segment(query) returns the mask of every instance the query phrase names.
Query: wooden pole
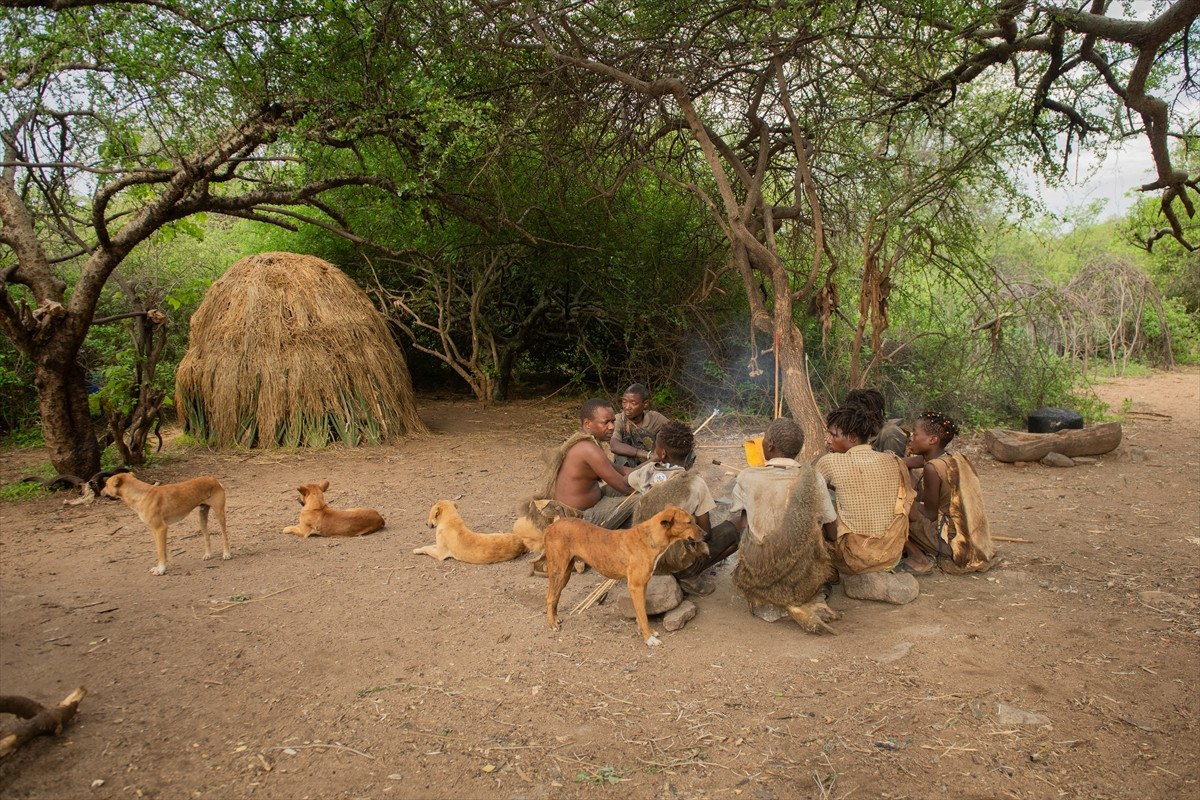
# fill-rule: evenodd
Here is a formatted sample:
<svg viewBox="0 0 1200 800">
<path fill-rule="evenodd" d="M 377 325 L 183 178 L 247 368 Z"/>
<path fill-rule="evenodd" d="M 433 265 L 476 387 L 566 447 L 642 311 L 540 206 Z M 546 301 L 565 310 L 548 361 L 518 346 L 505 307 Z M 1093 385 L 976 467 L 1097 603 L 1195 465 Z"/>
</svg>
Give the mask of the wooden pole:
<svg viewBox="0 0 1200 800">
<path fill-rule="evenodd" d="M 776 328 L 774 339 L 775 380 L 774 416 L 778 419 L 781 415 L 780 398 L 780 358 L 779 335 L 778 328 Z"/>
</svg>

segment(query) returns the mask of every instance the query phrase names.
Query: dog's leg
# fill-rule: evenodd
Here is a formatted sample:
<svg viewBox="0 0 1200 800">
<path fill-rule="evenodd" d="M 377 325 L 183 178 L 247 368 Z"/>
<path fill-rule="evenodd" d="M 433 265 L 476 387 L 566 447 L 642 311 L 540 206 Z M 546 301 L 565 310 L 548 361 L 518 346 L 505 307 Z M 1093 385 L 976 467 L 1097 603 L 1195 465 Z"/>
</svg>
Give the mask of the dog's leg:
<svg viewBox="0 0 1200 800">
<path fill-rule="evenodd" d="M 638 626 L 647 646 L 658 646 L 662 643 L 649 625 L 645 602 L 645 589 L 650 577 L 631 576 L 628 580 L 628 588 L 637 619 Z"/>
<path fill-rule="evenodd" d="M 435 534 L 435 542 L 433 555 L 440 561 L 453 557 L 453 552 L 447 541 L 448 537 L 439 526 Z"/>
<path fill-rule="evenodd" d="M 439 544 L 434 544 L 415 549 L 411 552 L 414 554 L 423 554 L 428 555 L 442 561 L 451 555 L 447 552 L 443 552 Z"/>
<path fill-rule="evenodd" d="M 157 565 L 151 569 L 151 573 L 155 575 L 164 575 L 167 570 L 167 549 L 166 545 L 167 539 L 168 527 L 165 523 L 161 523 L 151 529 L 154 537 L 158 561 Z"/>
<path fill-rule="evenodd" d="M 210 542 L 208 524 L 209 506 L 201 503 L 198 507 L 199 519 L 203 542 L 203 551 L 202 560 L 209 560 L 211 556 Z"/>
<path fill-rule="evenodd" d="M 559 629 L 559 622 L 557 612 L 557 607 L 561 593 L 569 581 L 571 574 L 570 563 L 560 564 L 556 559 L 553 564 L 548 558 L 546 564 L 548 581 L 547 586 L 546 604 L 547 610 L 547 620 L 550 627 L 555 630 Z"/>
<path fill-rule="evenodd" d="M 223 547 L 222 559 L 228 561 L 231 557 L 230 545 L 226 522 L 225 496 L 222 490 L 220 495 L 212 505 L 221 530 Z"/>
</svg>

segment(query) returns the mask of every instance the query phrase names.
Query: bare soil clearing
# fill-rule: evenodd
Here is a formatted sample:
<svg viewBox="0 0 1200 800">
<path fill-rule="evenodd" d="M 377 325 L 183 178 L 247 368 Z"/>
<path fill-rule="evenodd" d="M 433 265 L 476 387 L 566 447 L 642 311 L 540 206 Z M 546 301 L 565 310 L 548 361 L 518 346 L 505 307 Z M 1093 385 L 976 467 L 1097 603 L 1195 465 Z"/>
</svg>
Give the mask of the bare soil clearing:
<svg viewBox="0 0 1200 800">
<path fill-rule="evenodd" d="M 1001 545 L 1005 563 L 984 576 L 921 578 L 921 597 L 902 608 L 832 596 L 839 637 L 810 637 L 788 620 L 770 625 L 749 615 L 722 568 L 715 595 L 696 599 L 698 617 L 653 649 L 607 604 L 575 617 L 564 614 L 602 580 L 593 573 L 575 577 L 564 592 L 562 632 L 545 627 L 544 578 L 528 576 L 528 560 L 479 567 L 410 554 L 433 539 L 424 519 L 433 501 L 452 497 L 473 529 L 505 530 L 540 469 L 537 451 L 561 440 L 576 426 L 574 405 L 528 402 L 483 409 L 464 402 L 422 402 L 422 416 L 438 435 L 383 448 L 310 452 L 186 452 L 141 476 L 165 482 L 214 473 L 227 488 L 234 560 L 203 562 L 195 516 L 171 529 L 169 574 L 156 578 L 150 533 L 129 509 L 114 502 L 63 507 L 62 498 L 0 507 L 0 691 L 53 704 L 80 684 L 90 691 L 62 738 L 40 738 L 0 764 L 0 796 L 7 798 L 743 797 L 1036 798 L 1196 797 L 1200 792 L 1200 375 L 1195 370 L 1113 381 L 1098 390 L 1115 409 L 1131 398 L 1122 446 L 1095 465 L 1067 469 L 999 464 L 973 446 L 997 534 L 1034 540 Z M 377 506 L 389 522 L 385 530 L 360 540 L 297 539 L 279 532 L 299 515 L 295 486 L 323 478 L 333 506 Z M 741 430 L 720 427 L 701 436 L 702 455 L 741 464 Z M 0 453 L 0 480 L 11 481 L 41 452 Z M 719 466 L 702 468 L 719 498 L 731 480 Z"/>
</svg>

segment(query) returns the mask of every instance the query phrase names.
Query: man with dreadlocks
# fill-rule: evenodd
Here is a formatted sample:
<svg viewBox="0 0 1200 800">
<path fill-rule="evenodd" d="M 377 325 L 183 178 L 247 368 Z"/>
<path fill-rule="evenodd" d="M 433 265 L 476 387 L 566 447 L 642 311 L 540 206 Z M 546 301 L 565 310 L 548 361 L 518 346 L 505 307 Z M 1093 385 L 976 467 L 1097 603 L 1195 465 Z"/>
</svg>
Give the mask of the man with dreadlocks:
<svg viewBox="0 0 1200 800">
<path fill-rule="evenodd" d="M 911 515 L 910 542 L 934 559 L 943 571 L 953 573 L 984 572 L 991 568 L 994 552 L 979 480 L 971 462 L 961 453 L 947 454 L 946 448 L 959 431 L 951 418 L 937 412 L 927 411 L 915 422 L 910 449 L 925 459 L 922 478 L 917 486 L 917 498 Z"/>
<path fill-rule="evenodd" d="M 730 512 L 733 525 L 742 535 L 723 551 L 716 542 L 718 530 L 714 528 L 709 561 L 700 565 L 702 569 L 738 549 L 739 559 L 733 575 L 735 587 L 752 606 L 771 605 L 783 608 L 805 630 L 811 633 L 835 633 L 826 623 L 841 617 L 826 605 L 826 585 L 838 578 L 821 534 L 823 524 L 837 519 L 827 489 L 811 466 L 795 460 L 805 442 L 802 428 L 793 420 L 781 417 L 770 424 L 763 437 L 764 466 L 746 468 L 737 475 Z"/>
<path fill-rule="evenodd" d="M 874 451 L 869 443 L 884 422 L 880 410 L 863 405 L 847 405 L 835 409 L 827 415 L 827 445 L 830 451 L 814 465 L 835 495 L 837 514 L 836 522 L 825 525 L 825 537 L 833 543 L 834 561 L 840 571 L 852 574 L 887 571 L 900 567 L 908 535 L 908 517 L 915 496 L 907 467 L 895 453 Z M 932 570 L 933 565 L 925 555 L 915 548 L 910 548 L 910 560 L 902 568 L 922 575 Z"/>
<path fill-rule="evenodd" d="M 847 394 L 844 402 L 844 406 L 859 406 L 878 413 L 884 422 L 872 442 L 873 449 L 879 452 L 892 452 L 905 459 L 908 436 L 896 421 L 884 418 L 885 401 L 882 393 L 875 389 L 854 389 Z M 907 462 L 910 468 L 921 466 L 919 459 Z"/>
</svg>

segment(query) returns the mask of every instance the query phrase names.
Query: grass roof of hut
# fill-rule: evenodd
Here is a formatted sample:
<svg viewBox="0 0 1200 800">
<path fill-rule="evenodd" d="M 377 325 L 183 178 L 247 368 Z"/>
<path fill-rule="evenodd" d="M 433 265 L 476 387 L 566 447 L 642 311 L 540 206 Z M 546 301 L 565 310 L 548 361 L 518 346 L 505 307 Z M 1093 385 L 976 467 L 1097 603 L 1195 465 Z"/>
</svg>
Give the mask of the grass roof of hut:
<svg viewBox="0 0 1200 800">
<path fill-rule="evenodd" d="M 188 434 L 216 446 L 322 446 L 336 440 L 352 445 L 375 443 L 425 429 L 417 414 L 407 365 L 384 320 L 364 291 L 334 265 L 313 256 L 276 252 L 247 257 L 233 264 L 211 287 L 191 320 L 188 351 L 176 371 L 176 401 Z"/>
</svg>

